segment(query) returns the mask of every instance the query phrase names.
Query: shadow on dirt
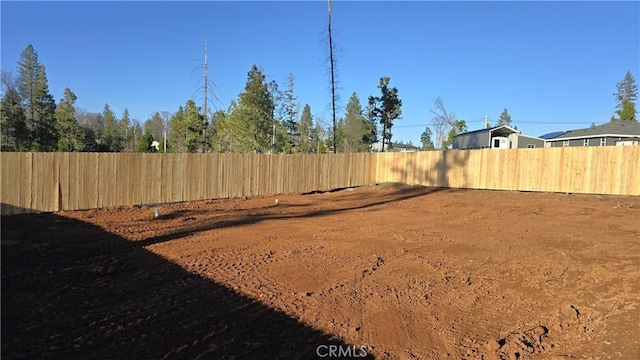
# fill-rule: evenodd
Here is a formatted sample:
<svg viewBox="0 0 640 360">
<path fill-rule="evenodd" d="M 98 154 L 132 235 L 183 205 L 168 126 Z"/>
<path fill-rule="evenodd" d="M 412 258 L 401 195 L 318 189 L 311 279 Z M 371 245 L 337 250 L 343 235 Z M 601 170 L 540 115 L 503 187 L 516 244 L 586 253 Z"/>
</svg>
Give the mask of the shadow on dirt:
<svg viewBox="0 0 640 360">
<path fill-rule="evenodd" d="M 218 229 L 255 224 L 266 220 L 273 221 L 285 221 L 295 219 L 312 218 L 337 214 L 355 210 L 360 210 L 422 196 L 425 196 L 446 189 L 438 188 L 430 188 L 419 186 L 402 186 L 394 191 L 377 198 L 373 199 L 366 195 L 355 193 L 342 196 L 335 202 L 339 204 L 342 201 L 365 201 L 366 203 L 362 205 L 313 210 L 308 211 L 301 214 L 287 214 L 271 213 L 267 211 L 269 208 L 258 209 L 259 213 L 245 214 L 228 220 L 224 220 L 213 223 L 199 224 L 189 227 L 184 227 L 177 231 L 167 234 L 150 238 L 137 242 L 141 246 L 148 246 L 181 238 L 195 233 Z M 311 203 L 303 206 L 313 207 L 316 203 Z M 283 207 L 289 206 L 284 203 Z"/>
<path fill-rule="evenodd" d="M 2 359 L 60 358 L 65 359 L 302 359 L 318 358 L 318 348 L 321 355 L 326 355 L 328 347 L 317 348 L 322 345 L 337 345 L 347 350 L 349 345 L 282 313 L 197 274 L 191 273 L 165 259 L 146 250 L 138 243 L 133 243 L 93 225 L 52 214 L 2 216 L 2 322 Z"/>
</svg>

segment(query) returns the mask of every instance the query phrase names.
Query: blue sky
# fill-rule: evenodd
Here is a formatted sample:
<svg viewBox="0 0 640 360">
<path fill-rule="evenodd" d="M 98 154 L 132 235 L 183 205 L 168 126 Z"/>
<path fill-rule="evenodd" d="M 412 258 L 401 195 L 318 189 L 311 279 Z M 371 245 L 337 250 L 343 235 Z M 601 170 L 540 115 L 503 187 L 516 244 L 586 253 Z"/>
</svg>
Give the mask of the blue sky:
<svg viewBox="0 0 640 360">
<path fill-rule="evenodd" d="M 333 0 L 335 40 L 340 47 L 338 70 L 342 106 L 355 90 L 364 105 L 369 95 L 377 95 L 379 77 L 389 75 L 403 102 L 403 116 L 393 128 L 393 140 L 418 142 L 424 127 L 432 122 L 433 99 L 441 96 L 450 112 L 467 121 L 469 130 L 482 128 L 485 114 L 493 124 L 506 106 L 521 132 L 538 136 L 548 132 L 572 129 L 607 122 L 613 113 L 615 85 L 628 70 L 640 81 L 640 1 L 617 2 L 454 2 L 374 2 Z M 34 46 L 47 71 L 51 92 L 58 102 L 67 86 L 78 96 L 77 106 L 98 113 L 107 102 L 119 117 L 127 107 L 132 117 L 143 122 L 157 111 L 174 111 L 192 97 L 200 103 L 205 38 L 209 45 L 209 73 L 216 86 L 217 107 L 225 110 L 244 88 L 247 72 L 254 63 L 262 66 L 267 76 L 283 85 L 287 73 L 295 75 L 295 91 L 301 104 L 309 103 L 314 115 L 322 117 L 328 125 L 331 118 L 329 85 L 323 36 L 326 26 L 327 3 L 322 1 L 274 2 L 204 2 L 1 2 L 1 67 L 15 72 L 20 53 L 29 43 Z"/>
</svg>

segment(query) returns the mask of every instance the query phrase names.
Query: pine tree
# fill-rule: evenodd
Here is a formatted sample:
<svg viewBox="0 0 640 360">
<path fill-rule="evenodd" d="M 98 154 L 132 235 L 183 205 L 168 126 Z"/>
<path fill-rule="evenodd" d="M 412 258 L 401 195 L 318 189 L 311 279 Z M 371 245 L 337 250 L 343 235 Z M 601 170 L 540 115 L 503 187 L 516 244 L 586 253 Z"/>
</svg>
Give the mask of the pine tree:
<svg viewBox="0 0 640 360">
<path fill-rule="evenodd" d="M 368 134 L 370 131 L 367 120 L 364 115 L 360 101 L 355 91 L 351 96 L 347 105 L 344 121 L 344 133 L 343 146 L 345 152 L 365 152 L 369 150 L 368 138 Z"/>
<path fill-rule="evenodd" d="M 617 111 L 615 112 L 619 115 L 617 119 L 624 121 L 632 121 L 637 122 L 637 115 L 636 117 L 637 112 L 634 103 L 628 100 L 623 100 L 621 108 Z"/>
<path fill-rule="evenodd" d="M 155 140 L 160 141 L 160 139 L 163 139 L 165 130 L 165 123 L 163 118 L 159 112 L 155 112 L 152 117 L 148 119 L 144 124 L 144 131 L 151 133 L 151 134 Z"/>
<path fill-rule="evenodd" d="M 37 151 L 55 151 L 57 144 L 57 134 L 55 126 L 56 122 L 55 117 L 55 101 L 49 91 L 48 82 L 44 65 L 39 62 L 37 53 L 30 43 L 22 52 L 18 64 L 18 92 L 23 103 L 25 111 L 26 128 L 28 134 L 26 148 Z"/>
<path fill-rule="evenodd" d="M 298 125 L 299 138 L 298 142 L 299 146 L 296 152 L 303 153 L 311 153 L 314 146 L 313 145 L 312 133 L 314 128 L 313 125 L 313 117 L 311 113 L 311 109 L 309 104 L 305 104 L 303 108 L 299 124 Z"/>
<path fill-rule="evenodd" d="M 180 133 L 184 136 L 185 142 L 184 144 L 187 152 L 194 153 L 202 149 L 202 140 L 201 136 L 204 125 L 204 115 L 200 109 L 193 100 L 188 100 L 185 106 L 184 115 L 184 121 L 180 129 Z"/>
<path fill-rule="evenodd" d="M 265 153 L 271 149 L 271 141 L 273 132 L 274 112 L 274 99 L 262 70 L 254 64 L 247 75 L 247 82 L 245 86 L 245 91 L 238 95 L 238 102 L 233 104 L 232 112 L 229 115 L 228 130 L 232 139 L 233 148 L 239 152 L 246 152 Z"/>
<path fill-rule="evenodd" d="M 367 145 L 367 149 L 371 150 L 371 146 L 378 141 L 378 134 L 377 123 L 376 118 L 374 112 L 375 107 L 370 103 L 368 103 L 365 109 L 364 113 L 366 122 L 366 127 L 365 125 L 366 130 L 363 136 L 363 142 Z"/>
<path fill-rule="evenodd" d="M 26 115 L 22 105 L 18 91 L 14 87 L 9 87 L 3 95 L 1 103 L 1 123 L 0 127 L 2 134 L 2 151 L 26 151 L 29 141 L 28 132 L 26 122 Z"/>
<path fill-rule="evenodd" d="M 395 87 L 389 88 L 390 77 L 380 77 L 380 81 L 378 87 L 381 91 L 381 96 L 376 97 L 372 96 L 369 97 L 369 103 L 372 108 L 372 113 L 382 126 L 382 151 L 385 151 L 385 145 L 390 143 L 392 136 L 392 128 L 394 121 L 401 118 L 402 110 L 401 112 L 402 102 L 398 96 L 398 89 Z"/>
<path fill-rule="evenodd" d="M 131 121 L 129 112 L 127 108 L 125 108 L 122 117 L 119 122 L 120 130 L 119 130 L 122 137 L 122 145 L 123 151 L 127 152 L 132 151 L 132 146 L 133 132 L 131 128 Z"/>
<path fill-rule="evenodd" d="M 287 83 L 287 88 L 283 92 L 284 118 L 284 122 L 289 140 L 290 144 L 295 144 L 295 141 L 298 136 L 297 132 L 298 118 L 298 107 L 296 102 L 297 98 L 294 94 L 294 78 L 293 74 L 289 74 L 286 79 Z"/>
<path fill-rule="evenodd" d="M 186 143 L 187 145 L 185 122 L 186 118 L 183 106 L 179 106 L 178 110 L 171 118 L 170 123 L 171 133 L 170 131 L 169 141 L 172 145 L 175 152 L 182 153 L 187 152 Z M 215 122 L 213 120 L 211 124 L 215 126 Z M 214 135 L 210 131 L 210 135 Z"/>
<path fill-rule="evenodd" d="M 32 142 L 31 147 L 34 151 L 45 152 L 56 151 L 57 147 L 58 137 L 56 126 L 56 105 L 53 96 L 49 93 L 48 82 L 44 65 L 39 64 L 37 81 L 35 90 L 35 94 L 31 108 L 33 116 L 31 120 L 31 138 Z"/>
<path fill-rule="evenodd" d="M 78 125 L 75 113 L 75 102 L 78 98 L 69 88 L 65 88 L 63 98 L 60 102 L 56 110 L 57 125 L 57 129 L 59 136 L 57 147 L 58 151 L 67 152 L 74 152 L 81 151 L 85 145 L 85 133 L 79 125 Z"/>
<path fill-rule="evenodd" d="M 612 121 L 618 120 L 629 121 L 637 121 L 637 117 L 636 102 L 638 94 L 638 86 L 630 71 L 627 71 L 624 78 L 616 84 L 617 91 L 614 95 L 616 102 L 616 109 L 615 113 L 619 116 L 612 116 Z"/>
<path fill-rule="evenodd" d="M 432 138 L 433 134 L 430 128 L 427 126 L 424 131 L 421 135 L 421 139 L 420 139 L 422 146 L 422 150 L 429 151 L 434 150 L 435 146 L 431 138 Z"/>
<path fill-rule="evenodd" d="M 29 131 L 32 131 L 34 119 L 36 118 L 36 107 L 35 105 L 38 88 L 39 63 L 37 53 L 30 43 L 21 53 L 18 63 L 18 72 L 19 76 L 18 81 L 18 91 L 23 102 L 26 115 L 26 122 Z"/>
<path fill-rule="evenodd" d="M 155 148 L 151 146 L 154 140 L 154 139 L 153 135 L 149 132 L 145 132 L 141 137 L 138 143 L 137 148 L 137 152 L 148 153 L 155 152 Z"/>
<path fill-rule="evenodd" d="M 497 126 L 505 125 L 510 126 L 512 125 L 512 119 L 506 108 L 505 108 L 498 118 Z"/>
<path fill-rule="evenodd" d="M 107 102 L 103 109 L 102 116 L 104 120 L 104 129 L 100 141 L 103 146 L 105 151 L 110 152 L 118 152 L 122 151 L 123 147 L 123 138 L 118 120 L 115 114 L 111 109 Z"/>
<path fill-rule="evenodd" d="M 211 144 L 213 152 L 218 152 L 222 153 L 230 151 L 231 146 L 229 132 L 227 129 L 227 115 L 223 110 L 218 110 L 213 114 L 211 124 L 211 129 L 209 132 L 211 136 Z"/>
</svg>

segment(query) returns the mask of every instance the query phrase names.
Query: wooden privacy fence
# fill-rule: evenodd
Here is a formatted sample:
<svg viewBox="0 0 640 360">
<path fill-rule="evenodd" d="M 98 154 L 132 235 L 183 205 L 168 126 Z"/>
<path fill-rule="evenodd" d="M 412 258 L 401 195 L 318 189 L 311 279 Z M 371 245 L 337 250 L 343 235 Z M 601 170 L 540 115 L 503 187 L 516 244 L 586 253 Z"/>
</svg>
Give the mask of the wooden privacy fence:
<svg viewBox="0 0 640 360">
<path fill-rule="evenodd" d="M 640 146 L 607 146 L 605 147 L 575 147 L 497 150 L 493 149 L 454 151 L 439 151 L 404 153 L 384 153 L 378 154 L 375 179 L 379 182 L 391 182 L 440 187 L 553 192 L 622 195 L 640 195 Z"/>
<path fill-rule="evenodd" d="M 288 193 L 300 193 L 335 189 L 369 184 L 373 182 L 373 158 L 368 154 L 295 155 L 235 154 L 146 154 L 124 153 L 1 153 L 2 215 L 13 214 L 98 208 L 114 206 L 143 205 L 210 199 Z"/>
<path fill-rule="evenodd" d="M 209 199 L 310 192 L 387 182 L 440 187 L 627 195 L 640 195 L 640 146 L 608 146 L 604 147 L 582 147 L 494 150 L 439 151 L 408 153 L 374 153 L 305 155 L 225 154 L 145 154 L 123 153 L 1 153 L 1 215 L 135 205 L 145 205 Z"/>
</svg>

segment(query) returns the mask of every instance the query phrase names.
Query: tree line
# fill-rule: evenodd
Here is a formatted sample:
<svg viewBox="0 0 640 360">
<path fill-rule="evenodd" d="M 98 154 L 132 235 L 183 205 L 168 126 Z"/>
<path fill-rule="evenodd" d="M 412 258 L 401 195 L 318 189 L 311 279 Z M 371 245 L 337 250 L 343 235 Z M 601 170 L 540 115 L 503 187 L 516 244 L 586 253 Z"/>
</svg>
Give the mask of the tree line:
<svg viewBox="0 0 640 360">
<path fill-rule="evenodd" d="M 390 86 L 390 77 L 380 77 L 378 87 L 380 94 L 370 96 L 364 107 L 355 91 L 350 95 L 344 114 L 337 122 L 334 135 L 332 124 L 326 124 L 321 116 L 314 116 L 310 105 L 300 103 L 295 92 L 295 77 L 288 73 L 282 87 L 274 80 L 269 81 L 261 68 L 254 64 L 248 72 L 244 89 L 226 108 L 206 115 L 193 99 L 189 99 L 174 112 L 158 111 L 144 122 L 131 119 L 127 108 L 119 117 L 106 102 L 101 112 L 88 112 L 76 106 L 77 96 L 71 89 L 65 87 L 62 99 L 57 104 L 49 89 L 45 65 L 39 61 L 37 52 L 31 44 L 22 51 L 17 64 L 17 73 L 2 71 L 2 104 L 0 142 L 3 151 L 74 152 L 151 152 L 158 151 L 151 144 L 157 140 L 161 145 L 160 151 L 174 152 L 289 153 L 333 153 L 333 140 L 335 135 L 336 152 L 369 152 L 372 144 L 381 141 L 388 149 L 391 145 L 393 123 L 401 117 L 402 102 L 398 96 L 398 88 Z"/>
<path fill-rule="evenodd" d="M 190 98 L 174 112 L 160 110 L 143 122 L 131 118 L 127 109 L 118 117 L 106 102 L 101 112 L 90 112 L 76 107 L 77 95 L 67 87 L 58 104 L 49 90 L 45 65 L 41 63 L 33 46 L 29 44 L 22 52 L 17 64 L 17 74 L 3 70 L 0 127 L 0 143 L 2 151 L 125 152 L 155 152 L 152 142 L 157 141 L 170 152 L 301 153 L 361 152 L 371 151 L 373 143 L 381 142 L 383 151 L 393 148 L 392 131 L 394 123 L 402 117 L 402 101 L 399 97 L 397 87 L 390 87 L 390 77 L 384 76 L 379 79 L 378 87 L 379 93 L 368 97 L 366 104 L 362 104 L 358 95 L 353 91 L 348 101 L 343 116 L 338 119 L 335 127 L 326 123 L 321 116 L 314 116 L 310 105 L 300 103 L 295 92 L 295 79 L 292 73 L 285 77 L 282 88 L 275 80 L 268 80 L 262 69 L 254 64 L 248 72 L 244 90 L 230 104 L 226 110 L 219 110 L 205 116 L 201 107 Z M 432 121 L 433 131 L 428 125 L 420 136 L 421 150 L 448 149 L 453 141 L 453 137 L 468 130 L 466 122 L 447 109 L 442 98 L 435 98 Z M 628 70 L 623 79 L 617 83 L 615 114 L 610 121 L 636 121 L 637 84 Z M 496 125 L 512 125 L 513 121 L 506 107 L 498 118 Z"/>
</svg>

